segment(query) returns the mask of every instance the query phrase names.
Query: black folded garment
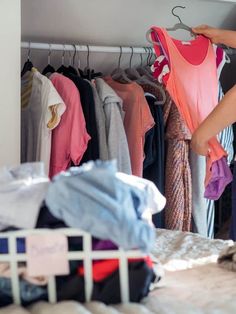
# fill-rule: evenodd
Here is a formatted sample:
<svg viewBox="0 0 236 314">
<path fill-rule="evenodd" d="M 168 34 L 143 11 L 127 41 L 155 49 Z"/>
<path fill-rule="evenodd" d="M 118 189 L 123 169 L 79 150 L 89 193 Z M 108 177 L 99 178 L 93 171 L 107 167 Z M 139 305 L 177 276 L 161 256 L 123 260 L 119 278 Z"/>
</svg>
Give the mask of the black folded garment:
<svg viewBox="0 0 236 314">
<path fill-rule="evenodd" d="M 142 298 L 148 295 L 149 291 L 150 284 L 155 280 L 155 275 L 152 268 L 147 265 L 145 261 L 141 261 L 137 262 L 132 262 L 128 264 L 129 272 L 129 293 L 131 302 L 140 302 Z M 106 304 L 116 304 L 121 302 L 120 281 L 119 274 L 119 270 L 117 270 L 104 280 L 98 283 L 94 283 L 93 291 L 92 296 L 92 300 L 100 301 Z"/>
<path fill-rule="evenodd" d="M 41 207 L 36 226 L 37 230 L 38 228 L 57 229 L 64 228 L 68 228 L 64 221 L 58 219 L 52 215 L 45 204 L 44 203 Z M 83 242 L 81 237 L 77 236 L 75 237 L 69 237 L 68 240 L 68 246 L 70 251 L 79 251 L 83 250 Z"/>
</svg>

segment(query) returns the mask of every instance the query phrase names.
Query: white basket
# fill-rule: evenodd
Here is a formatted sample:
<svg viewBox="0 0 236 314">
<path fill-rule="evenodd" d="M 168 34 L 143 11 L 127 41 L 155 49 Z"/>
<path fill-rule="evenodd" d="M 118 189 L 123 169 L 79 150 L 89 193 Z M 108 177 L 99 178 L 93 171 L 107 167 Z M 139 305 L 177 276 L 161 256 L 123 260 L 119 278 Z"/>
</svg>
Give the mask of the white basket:
<svg viewBox="0 0 236 314">
<path fill-rule="evenodd" d="M 133 250 L 125 251 L 120 248 L 117 250 L 106 250 L 92 251 L 92 238 L 90 234 L 79 229 L 69 229 L 44 229 L 24 230 L 4 233 L 0 233 L 0 239 L 3 238 L 8 240 L 8 254 L 0 254 L 0 262 L 9 262 L 11 269 L 11 278 L 13 301 L 16 304 L 21 304 L 18 271 L 17 273 L 18 262 L 27 262 L 27 254 L 17 253 L 17 238 L 25 238 L 30 235 L 35 234 L 40 235 L 51 233 L 56 233 L 63 234 L 67 237 L 73 237 L 78 236 L 83 238 L 83 251 L 68 251 L 67 256 L 68 261 L 77 260 L 82 260 L 84 263 L 84 267 L 85 297 L 86 301 L 90 301 L 93 287 L 92 270 L 92 261 L 98 259 L 119 259 L 119 273 L 120 281 L 121 301 L 124 303 L 129 301 L 129 291 L 128 268 L 128 258 L 142 258 L 148 256 L 137 250 Z M 50 276 L 48 284 L 48 301 L 51 303 L 57 303 L 57 296 L 55 276 Z"/>
</svg>

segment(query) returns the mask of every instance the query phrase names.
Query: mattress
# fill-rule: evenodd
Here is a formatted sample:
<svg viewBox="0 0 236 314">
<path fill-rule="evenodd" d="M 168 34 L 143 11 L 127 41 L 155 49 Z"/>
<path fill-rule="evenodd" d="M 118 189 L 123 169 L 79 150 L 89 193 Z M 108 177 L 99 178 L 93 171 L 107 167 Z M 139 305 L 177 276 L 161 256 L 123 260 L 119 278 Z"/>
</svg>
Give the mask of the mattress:
<svg viewBox="0 0 236 314">
<path fill-rule="evenodd" d="M 157 230 L 157 238 L 155 247 L 152 254 L 161 261 L 166 274 L 161 281 L 159 287 L 150 293 L 150 295 L 142 302 L 151 313 L 170 314 L 204 314 L 232 314 L 236 313 L 236 273 L 220 268 L 216 262 L 218 256 L 221 251 L 234 243 L 231 241 L 205 239 L 199 235 L 186 232 L 163 230 Z"/>
</svg>

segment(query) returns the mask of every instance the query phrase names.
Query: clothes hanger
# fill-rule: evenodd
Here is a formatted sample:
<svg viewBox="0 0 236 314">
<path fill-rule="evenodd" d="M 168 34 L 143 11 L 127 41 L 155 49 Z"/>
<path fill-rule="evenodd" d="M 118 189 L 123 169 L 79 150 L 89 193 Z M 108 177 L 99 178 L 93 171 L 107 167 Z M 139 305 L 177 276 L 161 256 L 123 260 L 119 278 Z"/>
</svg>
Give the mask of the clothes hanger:
<svg viewBox="0 0 236 314">
<path fill-rule="evenodd" d="M 83 73 L 83 70 L 80 68 L 81 64 L 80 58 L 79 55 L 79 50 L 78 52 L 77 47 L 75 44 L 73 45 L 75 49 L 74 52 L 72 60 L 74 61 L 72 61 L 73 67 L 74 67 L 77 72 L 77 75 L 80 77 L 82 77 Z M 75 57 L 77 60 L 77 66 L 78 66 L 77 70 L 76 70 L 75 61 Z"/>
<path fill-rule="evenodd" d="M 75 50 L 74 51 L 73 58 L 71 57 L 71 53 L 69 50 L 69 65 L 67 69 L 70 73 L 74 75 L 78 75 L 78 73 L 75 67 L 74 68 L 74 63 L 76 51 L 76 45 L 73 45 Z"/>
<path fill-rule="evenodd" d="M 84 69 L 83 74 L 82 72 L 82 77 L 87 79 L 90 80 L 91 80 L 91 72 L 89 62 L 89 56 L 90 54 L 89 45 L 87 45 L 87 64 L 85 68 Z"/>
<path fill-rule="evenodd" d="M 157 105 L 161 105 L 165 104 L 166 100 L 166 94 L 162 86 L 155 82 L 154 81 L 152 74 L 150 80 L 150 74 L 146 69 L 142 67 L 143 57 L 142 59 L 142 54 L 140 54 L 141 60 L 141 64 L 140 68 L 146 70 L 141 73 L 145 73 L 140 78 L 136 80 L 136 83 L 141 84 L 147 84 L 159 90 L 160 93 L 162 97 L 160 100 L 156 100 L 155 103 Z M 146 52 L 147 50 L 145 49 L 148 49 L 148 52 L 147 63 L 149 62 L 150 54 L 150 52 L 152 57 L 153 53 L 147 48 L 145 46 L 144 48 Z"/>
<path fill-rule="evenodd" d="M 84 70 L 83 74 L 81 76 L 85 79 L 89 80 L 90 81 L 95 78 L 103 76 L 101 72 L 95 72 L 94 69 L 92 69 L 90 68 L 89 59 L 90 54 L 89 45 L 87 45 L 88 52 L 87 55 L 87 65 Z"/>
<path fill-rule="evenodd" d="M 55 71 L 54 67 L 51 65 L 51 44 L 49 44 L 49 49 L 48 58 L 48 62 L 47 66 L 43 69 L 42 74 L 45 75 L 50 73 L 54 73 Z"/>
<path fill-rule="evenodd" d="M 121 68 L 120 64 L 121 64 L 122 51 L 122 47 L 120 45 L 120 53 L 118 61 L 118 67 L 112 71 L 111 75 L 112 79 L 113 79 L 120 82 L 125 83 L 130 83 L 132 82 L 128 77 L 125 71 Z"/>
<path fill-rule="evenodd" d="M 231 62 L 230 56 L 229 56 L 231 52 L 231 48 L 227 46 L 226 45 L 227 50 L 225 49 L 224 48 L 225 58 L 225 63 L 230 64 Z"/>
<path fill-rule="evenodd" d="M 57 70 L 56 72 L 61 73 L 65 72 L 67 69 L 65 65 L 64 66 L 65 58 L 65 45 L 63 45 L 64 47 L 61 61 L 61 65 Z"/>
<path fill-rule="evenodd" d="M 150 56 L 151 51 L 149 50 L 152 48 L 148 47 L 143 47 L 146 52 L 148 52 L 147 61 L 146 60 L 146 65 L 143 65 L 138 67 L 137 70 L 140 74 L 141 75 L 143 75 L 147 77 L 150 81 L 154 81 L 154 79 L 151 71 L 150 68 L 148 61 Z"/>
<path fill-rule="evenodd" d="M 176 23 L 173 27 L 167 28 L 165 29 L 168 31 L 172 31 L 181 30 L 179 29 L 185 30 L 189 32 L 190 32 L 190 33 L 192 37 L 196 37 L 196 34 L 193 33 L 192 28 L 187 25 L 183 23 L 179 15 L 177 15 L 174 11 L 178 8 L 186 9 L 185 8 L 187 7 L 183 6 L 175 6 L 171 11 L 172 15 L 176 17 L 179 21 L 179 23 Z"/>
<path fill-rule="evenodd" d="M 148 55 L 146 68 L 149 74 L 151 74 L 152 77 L 151 64 L 152 66 L 151 61 L 151 60 L 154 54 L 153 52 L 153 48 L 151 47 L 147 47 L 147 48 L 150 53 L 149 55 Z"/>
<path fill-rule="evenodd" d="M 176 23 L 173 27 L 169 28 L 166 28 L 167 31 L 175 31 L 181 29 L 188 31 L 192 37 L 196 37 L 196 35 L 197 34 L 193 33 L 192 28 L 183 23 L 180 17 L 175 13 L 174 12 L 176 8 L 180 8 L 184 9 L 187 7 L 183 6 L 175 6 L 171 11 L 172 15 L 176 17 L 179 21 L 179 23 Z M 151 29 L 149 29 L 146 33 L 146 37 L 147 41 L 153 45 L 154 44 L 160 46 L 163 51 L 163 48 L 160 42 L 153 41 L 150 37 L 151 34 L 153 30 Z M 165 54 L 164 50 L 163 53 Z"/>
<path fill-rule="evenodd" d="M 141 61 L 141 63 L 139 67 L 137 67 L 137 70 L 141 76 L 145 75 L 146 76 L 152 81 L 154 80 L 152 74 L 150 74 L 150 73 L 147 69 L 145 65 L 143 65 L 143 62 L 142 53 L 140 53 Z M 148 51 L 148 57 L 150 53 L 150 51 L 147 47 L 143 47 L 143 48 L 147 53 Z"/>
<path fill-rule="evenodd" d="M 27 60 L 25 63 L 21 72 L 21 77 L 25 76 L 24 75 L 27 71 L 31 71 L 33 67 L 33 63 L 30 61 L 31 47 L 30 48 L 31 43 L 29 41 L 29 47 L 28 51 Z"/>
<path fill-rule="evenodd" d="M 127 73 L 128 78 L 132 80 L 136 80 L 141 78 L 141 76 L 138 71 L 134 68 L 132 68 L 132 64 L 133 52 L 133 47 L 129 47 L 131 48 L 131 55 L 129 64 L 129 68 L 125 70 L 126 75 Z"/>
<path fill-rule="evenodd" d="M 140 64 L 136 69 L 139 73 L 141 75 L 143 74 L 139 72 L 140 68 L 141 70 L 143 66 L 143 57 L 141 52 L 140 55 L 140 60 L 141 60 Z"/>
</svg>

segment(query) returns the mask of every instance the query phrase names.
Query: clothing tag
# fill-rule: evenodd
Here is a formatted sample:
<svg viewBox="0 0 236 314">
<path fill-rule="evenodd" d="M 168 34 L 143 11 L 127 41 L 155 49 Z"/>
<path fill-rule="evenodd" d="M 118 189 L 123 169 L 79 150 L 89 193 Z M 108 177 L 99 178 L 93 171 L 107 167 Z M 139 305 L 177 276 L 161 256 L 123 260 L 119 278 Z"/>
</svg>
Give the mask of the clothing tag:
<svg viewBox="0 0 236 314">
<path fill-rule="evenodd" d="M 69 274 L 69 262 L 66 255 L 68 251 L 68 244 L 67 237 L 62 234 L 57 233 L 55 234 L 49 234 L 51 233 L 43 235 L 31 235 L 26 238 L 27 269 L 28 275 L 34 277 L 41 276 L 60 275 L 64 275 Z"/>
<path fill-rule="evenodd" d="M 182 43 L 181 41 L 182 45 L 191 45 L 191 42 L 189 41 L 182 41 Z"/>
</svg>

